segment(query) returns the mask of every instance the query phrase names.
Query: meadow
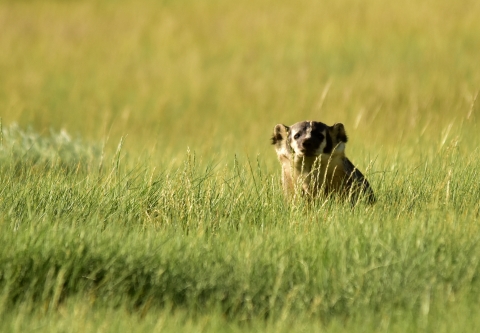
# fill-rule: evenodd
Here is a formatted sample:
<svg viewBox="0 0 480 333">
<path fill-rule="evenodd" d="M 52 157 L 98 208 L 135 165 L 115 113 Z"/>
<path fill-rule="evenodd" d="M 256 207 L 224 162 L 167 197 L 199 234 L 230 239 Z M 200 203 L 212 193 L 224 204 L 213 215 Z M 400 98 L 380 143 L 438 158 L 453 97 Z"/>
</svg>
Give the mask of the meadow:
<svg viewBox="0 0 480 333">
<path fill-rule="evenodd" d="M 156 1 L 150 0 L 18 1 L 0 0 L 0 323 L 0 332 L 419 332 L 476 332 L 480 324 L 480 127 L 480 19 L 480 2 L 471 0 L 381 1 L 336 0 Z M 379 201 L 373 206 L 321 200 L 309 205 L 301 200 L 287 205 L 280 185 L 280 167 L 269 139 L 276 123 L 290 124 L 305 119 L 344 124 L 350 139 L 345 153 L 369 179 Z"/>
</svg>

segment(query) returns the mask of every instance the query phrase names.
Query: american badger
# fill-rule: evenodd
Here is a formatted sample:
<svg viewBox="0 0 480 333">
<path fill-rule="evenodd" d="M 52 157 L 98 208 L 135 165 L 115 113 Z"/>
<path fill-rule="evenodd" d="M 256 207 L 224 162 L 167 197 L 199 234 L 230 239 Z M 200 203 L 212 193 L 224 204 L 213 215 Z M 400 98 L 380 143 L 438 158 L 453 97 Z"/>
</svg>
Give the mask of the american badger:
<svg viewBox="0 0 480 333">
<path fill-rule="evenodd" d="M 272 138 L 272 143 L 275 147 L 278 158 L 282 166 L 282 182 L 284 190 L 288 196 L 295 193 L 296 185 L 301 186 L 302 193 L 313 198 L 323 195 L 327 196 L 335 194 L 345 198 L 350 197 L 354 205 L 362 194 L 368 203 L 374 203 L 376 199 L 370 185 L 363 175 L 350 161 L 345 155 L 345 145 L 348 140 L 343 124 L 339 123 L 329 126 L 323 123 L 314 121 L 301 121 L 289 127 L 281 124 L 275 126 Z"/>
</svg>

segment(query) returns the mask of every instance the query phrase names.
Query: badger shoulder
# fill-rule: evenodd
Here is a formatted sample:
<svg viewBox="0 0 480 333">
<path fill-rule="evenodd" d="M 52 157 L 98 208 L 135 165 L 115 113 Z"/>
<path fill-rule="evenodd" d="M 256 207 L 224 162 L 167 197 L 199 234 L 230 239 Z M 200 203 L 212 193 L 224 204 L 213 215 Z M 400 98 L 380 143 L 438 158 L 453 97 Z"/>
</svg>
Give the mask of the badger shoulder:
<svg viewBox="0 0 480 333">
<path fill-rule="evenodd" d="M 343 159 L 343 167 L 345 172 L 346 180 L 346 185 L 349 190 L 352 194 L 352 200 L 358 201 L 359 197 L 364 196 L 366 201 L 371 204 L 375 203 L 376 199 L 373 191 L 368 181 L 358 168 L 345 156 Z"/>
</svg>

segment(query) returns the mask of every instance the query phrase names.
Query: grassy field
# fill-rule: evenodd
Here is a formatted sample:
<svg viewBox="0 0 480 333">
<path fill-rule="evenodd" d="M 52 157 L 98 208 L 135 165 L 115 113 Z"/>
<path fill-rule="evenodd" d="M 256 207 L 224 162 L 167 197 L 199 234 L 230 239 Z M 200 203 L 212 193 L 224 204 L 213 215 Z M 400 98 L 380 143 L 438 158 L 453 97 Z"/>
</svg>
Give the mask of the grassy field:
<svg viewBox="0 0 480 333">
<path fill-rule="evenodd" d="M 480 2 L 471 0 L 447 1 L 316 0 L 178 1 L 8 1 L 0 2 L 0 332 L 416 332 L 476 332 L 480 324 L 480 127 L 480 62 Z M 284 204 L 280 182 L 280 168 L 269 139 L 275 123 L 291 124 L 304 119 L 343 123 L 350 138 L 346 154 L 367 176 L 379 201 L 373 206 L 327 202 Z"/>
</svg>

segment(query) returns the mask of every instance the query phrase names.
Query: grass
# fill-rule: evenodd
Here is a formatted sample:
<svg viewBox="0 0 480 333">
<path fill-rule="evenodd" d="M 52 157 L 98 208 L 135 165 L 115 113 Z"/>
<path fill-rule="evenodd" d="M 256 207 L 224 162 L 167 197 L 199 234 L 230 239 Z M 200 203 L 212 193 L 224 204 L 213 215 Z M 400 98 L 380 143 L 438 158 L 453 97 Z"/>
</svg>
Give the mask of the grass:
<svg viewBox="0 0 480 333">
<path fill-rule="evenodd" d="M 388 4 L 381 1 L 328 1 L 323 3 L 262 0 L 239 5 L 226 1 L 193 2 L 143 1 L 139 4 L 129 1 L 47 1 L 0 1 L 0 106 L 2 120 L 0 158 L 0 332 L 170 331 L 261 332 L 317 331 L 336 332 L 475 331 L 478 326 L 480 205 L 478 130 L 480 76 L 477 68 L 480 5 L 472 1 Z M 367 176 L 379 200 L 374 206 L 319 202 L 310 208 L 300 201 L 290 207 L 284 203 L 280 183 L 280 168 L 268 140 L 275 123 L 290 123 L 305 119 L 344 123 L 350 139 L 346 153 Z"/>
</svg>

